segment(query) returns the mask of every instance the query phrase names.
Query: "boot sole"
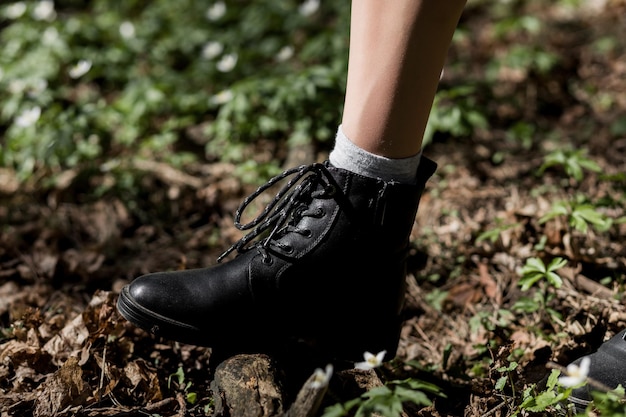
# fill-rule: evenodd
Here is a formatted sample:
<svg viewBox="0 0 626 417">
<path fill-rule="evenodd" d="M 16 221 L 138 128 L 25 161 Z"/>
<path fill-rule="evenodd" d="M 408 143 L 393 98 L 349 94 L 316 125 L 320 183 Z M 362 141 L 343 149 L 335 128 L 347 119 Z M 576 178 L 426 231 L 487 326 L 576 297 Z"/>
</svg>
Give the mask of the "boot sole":
<svg viewBox="0 0 626 417">
<path fill-rule="evenodd" d="M 192 325 L 165 317 L 146 308 L 137 303 L 130 295 L 129 290 L 125 286 L 119 295 L 117 302 L 117 308 L 122 317 L 134 325 L 148 332 L 156 337 L 192 345 L 208 347 L 223 356 L 245 353 L 261 352 L 268 353 L 286 350 L 285 346 L 294 346 L 300 342 L 279 334 L 275 331 L 264 329 L 262 333 L 260 328 L 255 329 L 241 330 L 240 335 L 229 334 L 228 338 L 219 339 L 211 336 L 211 330 L 202 329 Z"/>
<path fill-rule="evenodd" d="M 353 332 L 350 326 L 342 326 L 342 331 L 338 333 L 336 323 L 328 323 L 329 333 L 313 336 L 288 336 L 289 332 L 281 331 L 277 326 L 270 329 L 266 326 L 242 330 L 238 336 L 229 332 L 228 338 L 211 337 L 211 331 L 165 317 L 138 304 L 130 295 L 128 288 L 124 287 L 120 293 L 117 302 L 117 310 L 127 321 L 157 337 L 198 346 L 210 347 L 225 354 L 260 352 L 267 353 L 292 350 L 307 351 L 311 354 L 330 361 L 351 362 L 362 361 L 365 350 L 376 353 L 382 350 L 387 350 L 385 362 L 395 357 L 397 345 L 396 331 L 390 326 L 383 329 Z"/>
<path fill-rule="evenodd" d="M 587 407 L 591 402 L 592 401 L 588 400 L 576 397 L 575 397 L 571 395 L 567 398 L 567 400 L 574 408 L 576 412 L 576 413 L 581 414 L 585 413 Z"/>
<path fill-rule="evenodd" d="M 201 335 L 202 333 L 200 329 L 194 326 L 164 317 L 136 303 L 130 295 L 128 288 L 124 287 L 119 296 L 117 302 L 117 309 L 124 318 L 136 326 L 147 331 L 155 336 L 201 346 L 207 343 L 200 337 L 192 336 L 191 338 L 187 335 Z"/>
</svg>

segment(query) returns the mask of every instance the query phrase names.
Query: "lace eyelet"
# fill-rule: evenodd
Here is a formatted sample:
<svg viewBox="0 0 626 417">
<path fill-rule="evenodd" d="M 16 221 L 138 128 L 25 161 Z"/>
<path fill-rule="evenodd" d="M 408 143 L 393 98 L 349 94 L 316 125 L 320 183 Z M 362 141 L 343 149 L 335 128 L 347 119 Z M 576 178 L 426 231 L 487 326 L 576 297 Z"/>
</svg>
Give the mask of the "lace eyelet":
<svg viewBox="0 0 626 417">
<path fill-rule="evenodd" d="M 286 245 L 282 247 L 283 252 L 287 254 L 291 254 L 295 251 L 294 250 L 293 246 L 290 245 Z"/>
<path fill-rule="evenodd" d="M 310 229 L 306 229 L 301 231 L 301 235 L 306 238 L 311 238 L 313 234 L 311 230 Z"/>
<path fill-rule="evenodd" d="M 262 259 L 262 263 L 266 265 L 272 265 L 274 261 L 273 260 L 271 256 L 263 256 Z"/>
</svg>

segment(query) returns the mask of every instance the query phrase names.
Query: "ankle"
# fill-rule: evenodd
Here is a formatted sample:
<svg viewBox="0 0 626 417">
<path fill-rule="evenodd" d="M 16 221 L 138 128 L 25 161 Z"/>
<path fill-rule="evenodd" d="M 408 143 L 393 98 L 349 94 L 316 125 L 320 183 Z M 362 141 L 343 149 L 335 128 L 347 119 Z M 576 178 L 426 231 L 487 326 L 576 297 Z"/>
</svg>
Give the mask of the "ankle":
<svg viewBox="0 0 626 417">
<path fill-rule="evenodd" d="M 329 157 L 331 164 L 336 167 L 340 168 L 365 176 L 373 178 L 377 178 L 388 182 L 392 181 L 409 184 L 415 184 L 416 180 L 416 174 L 421 158 L 421 153 L 407 158 L 395 159 L 389 158 L 371 153 L 355 145 L 344 133 L 341 126 L 339 126 L 336 137 L 335 146 Z"/>
</svg>

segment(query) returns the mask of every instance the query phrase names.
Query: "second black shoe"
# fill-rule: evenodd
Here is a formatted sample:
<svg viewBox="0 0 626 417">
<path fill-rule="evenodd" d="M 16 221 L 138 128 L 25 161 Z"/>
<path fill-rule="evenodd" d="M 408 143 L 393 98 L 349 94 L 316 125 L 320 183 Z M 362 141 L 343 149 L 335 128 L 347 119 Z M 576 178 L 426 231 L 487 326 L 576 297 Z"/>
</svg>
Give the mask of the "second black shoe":
<svg viewBox="0 0 626 417">
<path fill-rule="evenodd" d="M 601 345 L 597 351 L 587 356 L 590 360 L 588 377 L 610 389 L 615 389 L 620 384 L 626 389 L 626 330 L 623 330 Z M 591 391 L 601 389 L 588 383 L 581 387 L 573 390 L 568 399 L 576 407 L 577 411 L 582 413 L 592 400 Z M 584 357 L 576 360 L 574 364 L 579 365 Z"/>
</svg>

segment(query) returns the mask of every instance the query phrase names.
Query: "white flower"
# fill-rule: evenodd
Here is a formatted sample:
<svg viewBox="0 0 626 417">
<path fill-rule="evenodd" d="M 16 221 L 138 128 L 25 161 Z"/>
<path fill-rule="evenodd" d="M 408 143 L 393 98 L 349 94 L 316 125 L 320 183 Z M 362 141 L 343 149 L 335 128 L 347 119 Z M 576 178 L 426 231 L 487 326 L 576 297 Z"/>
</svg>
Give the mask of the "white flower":
<svg viewBox="0 0 626 417">
<path fill-rule="evenodd" d="M 56 12 L 54 6 L 54 2 L 51 0 L 41 0 L 33 10 L 33 15 L 34 19 L 39 20 L 44 20 L 49 21 L 54 20 L 56 16 Z"/>
<path fill-rule="evenodd" d="M 28 94 L 32 97 L 38 96 L 46 90 L 48 86 L 48 81 L 42 78 L 37 78 L 39 79 L 34 79 L 30 85 L 29 84 Z"/>
<path fill-rule="evenodd" d="M 327 386 L 333 374 L 333 364 L 327 364 L 325 370 L 318 368 L 314 371 L 313 380 L 309 383 L 308 387 L 312 389 L 318 389 Z"/>
<path fill-rule="evenodd" d="M 238 58 L 238 56 L 235 52 L 230 54 L 225 55 L 217 62 L 216 66 L 219 71 L 224 72 L 230 72 L 236 66 Z"/>
<path fill-rule="evenodd" d="M 208 60 L 210 60 L 220 55 L 223 50 L 223 46 L 220 42 L 216 41 L 210 41 L 204 45 L 202 52 L 202 57 Z"/>
<path fill-rule="evenodd" d="M 20 94 L 25 90 L 27 86 L 25 81 L 21 79 L 14 79 L 9 82 L 8 89 L 10 93 L 16 95 Z"/>
<path fill-rule="evenodd" d="M 90 70 L 92 65 L 91 61 L 85 60 L 81 60 L 69 70 L 69 75 L 70 77 L 75 79 L 79 78 L 84 75 Z"/>
<path fill-rule="evenodd" d="M 46 28 L 41 37 L 43 44 L 49 45 L 53 45 L 59 38 L 59 34 L 56 28 L 55 28 L 51 26 L 51 27 Z"/>
<path fill-rule="evenodd" d="M 47 80 L 40 78 L 34 78 L 29 80 L 15 79 L 9 81 L 7 90 L 12 94 L 16 95 L 25 94 L 31 97 L 35 97 L 44 92 L 47 88 L 48 84 Z M 0 69 L 0 80 L 2 77 L 2 72 Z"/>
<path fill-rule="evenodd" d="M 5 10 L 5 16 L 9 19 L 17 19 L 21 17 L 25 12 L 27 8 L 26 4 L 23 2 L 17 2 L 8 6 Z"/>
<path fill-rule="evenodd" d="M 126 39 L 130 39 L 134 37 L 135 35 L 135 27 L 132 22 L 126 21 L 125 21 L 120 24 L 119 28 L 119 32 L 122 37 Z"/>
<path fill-rule="evenodd" d="M 368 370 L 376 368 L 382 365 L 385 354 L 386 356 L 386 351 L 384 350 L 375 355 L 369 352 L 364 352 L 364 357 L 365 361 L 361 362 L 355 363 L 355 369 Z"/>
<path fill-rule="evenodd" d="M 219 105 L 224 104 L 230 101 L 234 96 L 233 92 L 232 91 L 227 89 L 222 91 L 217 94 L 213 95 L 209 100 L 211 104 Z"/>
<path fill-rule="evenodd" d="M 584 357 L 581 361 L 579 366 L 575 364 L 571 364 L 567 366 L 566 371 L 566 376 L 559 377 L 559 384 L 565 387 L 576 387 L 584 383 L 587 379 L 589 373 L 590 365 L 590 361 L 589 357 Z"/>
<path fill-rule="evenodd" d="M 20 127 L 24 128 L 32 126 L 37 122 L 41 114 L 41 108 L 37 106 L 33 107 L 33 108 L 22 111 L 17 117 L 15 121 L 15 124 Z"/>
<path fill-rule="evenodd" d="M 299 7 L 299 13 L 304 16 L 309 16 L 315 13 L 319 8 L 320 4 L 320 0 L 305 0 Z"/>
<path fill-rule="evenodd" d="M 294 48 L 290 46 L 284 46 L 278 53 L 276 56 L 276 60 L 280 62 L 283 62 L 288 60 L 293 56 L 294 52 Z"/>
<path fill-rule="evenodd" d="M 215 21 L 218 20 L 224 16 L 226 12 L 226 6 L 224 2 L 220 1 L 219 1 L 215 3 L 210 7 L 209 8 L 206 13 L 206 18 L 211 21 Z"/>
</svg>

